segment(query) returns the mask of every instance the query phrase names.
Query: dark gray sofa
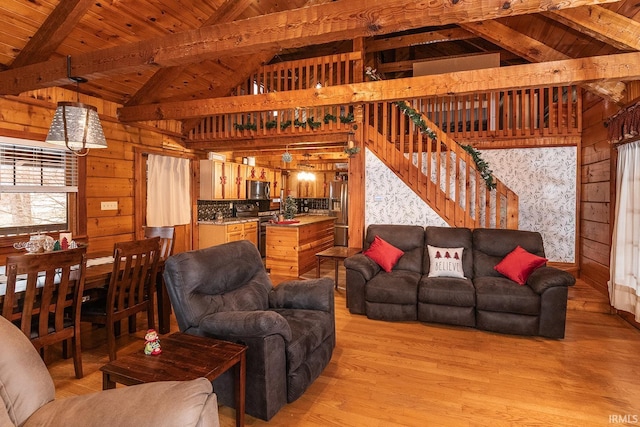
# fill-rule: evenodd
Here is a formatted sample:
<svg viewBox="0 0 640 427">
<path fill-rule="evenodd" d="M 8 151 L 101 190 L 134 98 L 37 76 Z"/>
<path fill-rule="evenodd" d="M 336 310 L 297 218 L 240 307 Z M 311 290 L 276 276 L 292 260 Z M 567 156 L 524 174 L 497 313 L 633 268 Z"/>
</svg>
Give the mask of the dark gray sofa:
<svg viewBox="0 0 640 427">
<path fill-rule="evenodd" d="M 246 413 L 268 421 L 285 404 L 299 398 L 329 363 L 336 343 L 333 280 L 325 278 L 312 280 L 283 282 L 274 288 L 268 276 L 257 248 L 248 241 L 237 241 L 204 249 L 181 253 L 168 258 L 165 264 L 164 277 L 180 331 L 196 335 L 205 336 L 241 343 L 248 346 L 246 357 Z M 230 407 L 235 406 L 233 375 L 229 370 L 213 382 L 219 402 Z"/>
<path fill-rule="evenodd" d="M 541 234 L 534 232 L 516 230 L 427 227 L 404 225 L 369 225 L 364 246 L 365 251 L 373 241 L 376 235 L 405 252 L 391 272 L 386 272 L 367 256 L 360 254 L 345 259 L 347 306 L 352 314 L 365 314 L 370 318 L 380 320 L 414 320 L 472 327 L 501 333 L 564 338 L 568 287 L 576 282 L 571 274 L 545 265 L 536 269 L 522 286 L 495 271 L 494 267 L 518 245 L 534 255 L 545 257 Z M 463 247 L 462 265 L 465 278 L 443 277 L 428 277 L 430 261 L 426 245 L 441 247 Z"/>
</svg>

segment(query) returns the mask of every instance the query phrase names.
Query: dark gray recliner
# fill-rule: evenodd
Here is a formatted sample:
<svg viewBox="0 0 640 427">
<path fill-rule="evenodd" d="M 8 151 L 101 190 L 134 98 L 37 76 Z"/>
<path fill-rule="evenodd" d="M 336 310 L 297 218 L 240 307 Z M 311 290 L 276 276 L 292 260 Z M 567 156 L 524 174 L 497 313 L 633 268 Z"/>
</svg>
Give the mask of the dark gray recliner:
<svg viewBox="0 0 640 427">
<path fill-rule="evenodd" d="M 256 246 L 247 241 L 238 241 L 207 248 L 178 254 L 166 259 L 164 277 L 179 328 L 183 332 L 226 340 L 247 345 L 246 413 L 268 421 L 285 403 L 297 400 L 330 362 L 335 345 L 334 282 L 328 278 L 285 282 L 273 287 Z M 220 403 L 235 407 L 233 379 L 232 372 L 227 372 L 213 382 Z"/>
</svg>

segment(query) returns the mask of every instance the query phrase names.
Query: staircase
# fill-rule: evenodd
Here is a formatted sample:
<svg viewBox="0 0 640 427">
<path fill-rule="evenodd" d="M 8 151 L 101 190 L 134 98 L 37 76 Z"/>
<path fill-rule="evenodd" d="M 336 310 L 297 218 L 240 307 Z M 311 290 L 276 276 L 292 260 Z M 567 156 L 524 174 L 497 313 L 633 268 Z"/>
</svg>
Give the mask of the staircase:
<svg viewBox="0 0 640 427">
<path fill-rule="evenodd" d="M 518 229 L 518 196 L 494 176 L 495 189 L 489 190 L 487 185 L 470 154 L 422 113 L 422 119 L 428 128 L 435 132 L 435 140 L 423 133 L 407 115 L 403 114 L 394 102 L 381 102 L 364 104 L 364 144 L 388 167 L 451 226 L 475 228 L 499 228 Z M 415 111 L 419 111 L 418 101 L 405 101 Z"/>
</svg>

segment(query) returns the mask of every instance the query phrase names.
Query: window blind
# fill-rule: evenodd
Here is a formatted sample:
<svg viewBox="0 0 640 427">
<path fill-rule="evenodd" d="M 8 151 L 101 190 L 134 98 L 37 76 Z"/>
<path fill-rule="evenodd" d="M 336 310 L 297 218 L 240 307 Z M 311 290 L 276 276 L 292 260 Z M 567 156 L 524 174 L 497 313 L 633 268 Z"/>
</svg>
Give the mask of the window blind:
<svg viewBox="0 0 640 427">
<path fill-rule="evenodd" d="M 62 192 L 66 193 L 78 191 L 78 167 L 77 156 L 66 150 L 46 147 L 38 143 L 24 144 L 17 144 L 0 142 L 0 193 L 45 193 Z"/>
</svg>

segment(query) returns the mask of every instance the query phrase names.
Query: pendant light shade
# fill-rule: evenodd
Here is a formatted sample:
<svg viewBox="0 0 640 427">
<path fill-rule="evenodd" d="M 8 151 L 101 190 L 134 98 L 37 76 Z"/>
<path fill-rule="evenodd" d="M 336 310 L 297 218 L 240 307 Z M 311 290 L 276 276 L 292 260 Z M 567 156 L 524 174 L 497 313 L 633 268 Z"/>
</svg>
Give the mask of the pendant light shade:
<svg viewBox="0 0 640 427">
<path fill-rule="evenodd" d="M 83 153 L 90 148 L 108 148 L 96 107 L 78 102 L 59 102 L 45 142 L 66 147 L 75 153 Z"/>
</svg>

